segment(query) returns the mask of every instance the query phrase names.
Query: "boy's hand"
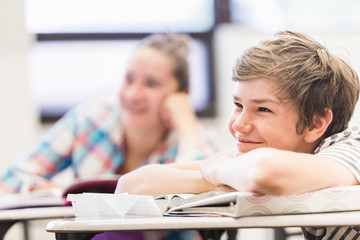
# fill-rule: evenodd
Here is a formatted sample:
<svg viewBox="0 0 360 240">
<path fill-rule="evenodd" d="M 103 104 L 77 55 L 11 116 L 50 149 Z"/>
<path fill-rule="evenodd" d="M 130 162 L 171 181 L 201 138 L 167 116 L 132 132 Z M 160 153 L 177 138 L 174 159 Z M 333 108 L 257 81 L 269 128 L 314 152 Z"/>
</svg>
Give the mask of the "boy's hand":
<svg viewBox="0 0 360 240">
<path fill-rule="evenodd" d="M 235 153 L 234 149 L 230 149 L 222 152 L 217 153 L 216 155 L 203 162 L 200 168 L 200 170 L 204 178 L 209 182 L 217 186 L 223 186 L 223 184 L 220 180 L 217 173 L 218 168 L 226 161 L 233 158 Z"/>
<path fill-rule="evenodd" d="M 237 191 L 237 190 L 227 185 L 220 185 L 219 187 L 218 185 L 216 191 L 227 192 L 233 192 Z"/>
</svg>

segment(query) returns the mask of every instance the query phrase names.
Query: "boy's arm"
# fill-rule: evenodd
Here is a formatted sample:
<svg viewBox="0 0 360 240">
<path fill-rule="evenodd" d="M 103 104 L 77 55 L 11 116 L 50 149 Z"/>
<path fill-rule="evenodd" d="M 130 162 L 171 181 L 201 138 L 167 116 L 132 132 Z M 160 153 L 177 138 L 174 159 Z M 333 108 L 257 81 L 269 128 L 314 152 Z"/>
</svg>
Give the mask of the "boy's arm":
<svg viewBox="0 0 360 240">
<path fill-rule="evenodd" d="M 348 169 L 338 162 L 329 158 L 320 157 L 315 155 L 267 148 L 260 148 L 238 156 L 225 159 L 222 155 L 218 157 L 223 157 L 222 161 L 216 161 L 210 160 L 204 163 L 201 170 L 205 178 L 212 183 L 216 185 L 225 184 L 237 190 L 241 190 L 256 191 L 268 194 L 277 195 L 286 195 L 308 191 L 333 186 L 340 186 L 358 184 L 358 182 L 352 173 Z"/>
<path fill-rule="evenodd" d="M 127 192 L 130 194 L 141 194 L 157 196 L 156 195 L 179 193 L 198 193 L 216 190 L 216 186 L 206 181 L 202 176 L 199 170 L 200 161 L 192 162 L 180 164 L 154 164 L 146 165 L 131 172 L 126 174 L 119 178 L 115 193 Z"/>
</svg>

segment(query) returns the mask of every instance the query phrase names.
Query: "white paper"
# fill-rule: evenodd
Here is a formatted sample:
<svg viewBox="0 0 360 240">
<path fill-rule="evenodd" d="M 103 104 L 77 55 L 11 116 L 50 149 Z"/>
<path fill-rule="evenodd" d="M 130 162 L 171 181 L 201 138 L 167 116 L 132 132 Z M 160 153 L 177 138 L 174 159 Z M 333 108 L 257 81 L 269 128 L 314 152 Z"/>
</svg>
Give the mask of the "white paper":
<svg viewBox="0 0 360 240">
<path fill-rule="evenodd" d="M 155 201 L 152 196 L 139 195 L 117 194 L 89 193 L 84 193 L 80 194 L 68 194 L 67 200 L 72 202 L 76 217 L 83 218 L 113 218 L 124 217 L 125 215 L 129 215 L 152 216 L 161 217 L 162 215 Z"/>
</svg>

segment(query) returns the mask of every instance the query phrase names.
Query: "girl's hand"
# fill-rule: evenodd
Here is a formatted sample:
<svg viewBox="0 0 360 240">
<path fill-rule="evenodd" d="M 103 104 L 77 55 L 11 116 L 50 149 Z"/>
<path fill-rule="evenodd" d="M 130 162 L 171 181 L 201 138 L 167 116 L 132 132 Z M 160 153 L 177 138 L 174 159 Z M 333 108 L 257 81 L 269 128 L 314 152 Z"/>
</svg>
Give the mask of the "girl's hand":
<svg viewBox="0 0 360 240">
<path fill-rule="evenodd" d="M 200 130 L 198 121 L 194 111 L 189 101 L 187 94 L 183 92 L 179 92 L 174 94 L 169 95 L 165 100 L 163 106 L 163 116 L 166 126 L 172 129 L 177 133 L 178 139 L 178 150 L 177 161 L 193 161 L 199 154 L 200 149 L 204 150 L 209 148 L 203 137 Z M 205 152 L 201 152 L 201 154 L 205 154 Z"/>
<path fill-rule="evenodd" d="M 188 94 L 181 92 L 177 92 L 166 97 L 164 101 L 163 106 L 162 116 L 165 124 L 168 128 L 175 129 L 179 131 L 183 131 L 183 129 L 187 126 L 195 124 L 196 117 L 193 109 L 188 98 Z"/>
</svg>

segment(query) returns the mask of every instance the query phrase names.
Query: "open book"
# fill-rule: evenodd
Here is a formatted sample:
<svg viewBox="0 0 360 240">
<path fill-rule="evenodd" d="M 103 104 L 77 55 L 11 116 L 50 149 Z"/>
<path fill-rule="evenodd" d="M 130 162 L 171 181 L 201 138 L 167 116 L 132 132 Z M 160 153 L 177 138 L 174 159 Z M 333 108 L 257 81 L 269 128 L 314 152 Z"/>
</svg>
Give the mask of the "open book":
<svg viewBox="0 0 360 240">
<path fill-rule="evenodd" d="M 59 206 L 66 205 L 66 201 L 63 197 L 62 193 L 63 193 L 61 189 L 55 188 L 46 189 L 38 190 L 21 194 L 7 194 L 0 197 L 0 210 L 20 208 L 38 207 L 42 207 Z"/>
<path fill-rule="evenodd" d="M 127 215 L 156 216 L 167 215 L 176 216 L 226 216 L 237 217 L 257 215 L 295 214 L 360 210 L 360 186 L 348 186 L 346 187 L 328 188 L 316 191 L 286 196 L 276 196 L 266 195 L 249 192 L 232 192 L 228 193 L 220 192 L 210 192 L 197 195 L 182 194 L 158 196 L 154 198 L 150 196 L 119 194 L 72 194 L 68 195 L 68 200 L 72 201 L 76 217 L 100 218 L 107 217 L 123 217 Z"/>
<path fill-rule="evenodd" d="M 49 188 L 31 191 L 30 192 L 13 194 L 7 194 L 0 196 L 0 210 L 20 208 L 39 207 L 62 206 L 71 204 L 66 200 L 67 194 L 72 193 L 94 192 L 99 193 L 113 193 L 115 189 L 117 181 L 116 179 L 95 179 L 93 180 L 79 180 L 71 185 L 64 189 L 56 188 Z"/>
<path fill-rule="evenodd" d="M 154 199 L 160 210 L 163 214 L 164 214 L 170 211 L 175 208 L 181 206 L 179 207 L 185 206 L 188 204 L 198 203 L 201 200 L 208 199 L 212 199 L 212 196 L 213 197 L 225 194 L 224 192 L 205 192 L 207 193 L 195 194 L 176 194 L 162 195 L 155 197 L 154 198 Z"/>
</svg>

